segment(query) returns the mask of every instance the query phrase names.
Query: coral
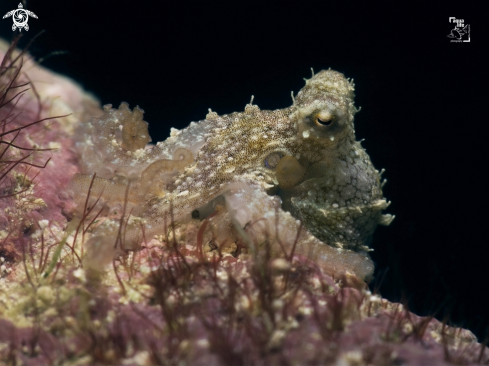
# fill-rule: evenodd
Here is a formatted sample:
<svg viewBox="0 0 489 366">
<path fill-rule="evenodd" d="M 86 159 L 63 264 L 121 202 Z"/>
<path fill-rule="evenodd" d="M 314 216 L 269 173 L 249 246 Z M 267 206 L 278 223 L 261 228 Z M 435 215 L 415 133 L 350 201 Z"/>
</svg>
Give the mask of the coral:
<svg viewBox="0 0 489 366">
<path fill-rule="evenodd" d="M 309 228 L 283 209 L 281 199 L 298 215 L 307 209 L 299 206 L 302 185 L 319 177 L 334 159 L 307 165 L 308 159 L 272 146 L 261 155 L 260 166 L 236 180 L 231 180 L 215 195 L 208 195 L 185 222 L 179 215 L 188 200 L 177 200 L 185 176 L 188 190 L 193 186 L 187 178 L 203 167 L 196 157 L 208 160 L 201 150 L 218 139 L 201 135 L 221 117 L 211 113 L 206 121 L 174 134 L 168 141 L 150 149 L 142 149 L 148 141 L 147 126 L 142 120 L 142 110 L 131 111 L 124 105 L 118 110 L 107 107 L 104 111 L 74 83 L 39 67 L 31 68 L 28 56 L 0 43 L 0 51 L 4 53 L 2 86 L 11 85 L 0 109 L 3 130 L 0 134 L 2 185 L 1 209 L 4 216 L 0 242 L 0 365 L 155 365 L 164 364 L 193 365 L 412 365 L 489 364 L 489 350 L 468 331 L 428 317 L 417 317 L 401 304 L 392 303 L 369 291 L 362 279 L 371 273 L 373 264 L 360 253 L 328 247 L 308 232 Z M 146 201 L 158 202 L 173 195 L 167 219 L 152 237 Z M 126 230 L 140 226 L 145 246 L 136 248 L 125 245 Z M 347 161 L 328 176 L 340 190 L 349 188 L 335 174 L 354 163 Z M 316 121 L 326 126 L 341 114 L 321 111 Z M 377 174 L 362 151 L 363 165 L 375 179 L 374 191 L 380 194 Z M 77 212 L 64 189 L 73 175 L 72 186 L 76 191 Z M 250 104 L 252 112 L 263 117 L 273 112 L 260 111 Z M 33 89 L 18 93 L 16 86 L 24 85 Z M 339 213 L 339 217 L 350 217 L 344 206 Z M 365 209 L 380 215 L 380 206 Z M 88 116 L 103 114 L 88 124 Z M 252 129 L 257 127 L 252 117 L 248 117 Z M 217 177 L 225 177 L 225 171 L 216 171 Z M 80 161 L 75 151 L 85 151 Z M 81 131 L 73 126 L 83 120 Z M 322 202 L 309 198 L 309 204 Z M 314 248 L 323 248 L 313 256 Z M 113 233 L 104 238 L 100 233 Z"/>
</svg>

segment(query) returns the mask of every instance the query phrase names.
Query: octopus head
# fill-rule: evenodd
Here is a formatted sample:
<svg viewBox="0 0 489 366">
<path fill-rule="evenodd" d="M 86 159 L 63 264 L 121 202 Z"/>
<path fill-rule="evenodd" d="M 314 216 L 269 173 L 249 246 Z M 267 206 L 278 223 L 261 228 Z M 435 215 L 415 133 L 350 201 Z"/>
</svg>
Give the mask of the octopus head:
<svg viewBox="0 0 489 366">
<path fill-rule="evenodd" d="M 298 94 L 295 103 L 296 111 L 293 117 L 298 121 L 298 128 L 299 138 L 305 140 L 307 139 L 318 140 L 319 144 L 325 147 L 332 148 L 339 146 L 347 138 L 354 138 L 353 118 L 356 111 L 353 100 L 354 96 L 354 87 L 353 83 L 347 80 L 344 75 L 338 72 L 330 70 L 324 70 L 317 74 L 307 81 L 305 86 Z"/>
<path fill-rule="evenodd" d="M 328 244 L 347 249 L 364 250 L 375 227 L 381 219 L 381 212 L 386 206 L 386 202 L 383 198 L 378 173 L 370 162 L 368 156 L 355 140 L 353 120 L 357 110 L 354 106 L 354 85 L 340 73 L 330 70 L 322 71 L 306 81 L 306 85 L 297 95 L 290 118 L 291 124 L 296 126 L 296 135 L 293 154 L 286 154 L 278 160 L 275 169 L 278 185 L 284 208 L 302 221 L 315 236 Z"/>
<path fill-rule="evenodd" d="M 353 103 L 353 84 L 346 79 L 343 74 L 330 70 L 325 70 L 313 76 L 298 94 L 290 115 L 290 125 L 295 127 L 295 140 L 294 152 L 287 154 L 274 153 L 268 156 L 265 162 L 266 167 L 273 165 L 280 188 L 288 189 L 309 178 L 316 178 L 323 175 L 325 169 L 332 166 L 339 155 L 355 141 L 353 119 L 356 110 Z"/>
</svg>

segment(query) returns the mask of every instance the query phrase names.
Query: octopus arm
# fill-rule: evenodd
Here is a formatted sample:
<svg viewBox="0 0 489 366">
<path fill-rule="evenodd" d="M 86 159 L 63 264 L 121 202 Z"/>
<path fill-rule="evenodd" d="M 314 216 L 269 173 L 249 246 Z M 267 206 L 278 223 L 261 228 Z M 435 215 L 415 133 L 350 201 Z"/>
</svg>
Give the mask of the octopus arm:
<svg viewBox="0 0 489 366">
<path fill-rule="evenodd" d="M 245 181 L 238 181 L 230 184 L 224 195 L 228 212 L 234 218 L 234 222 L 246 231 L 255 242 L 262 242 L 269 239 L 273 244 L 276 252 L 284 250 L 289 254 L 295 244 L 295 253 L 313 258 L 321 268 L 327 272 L 336 276 L 354 276 L 361 279 L 369 279 L 373 273 L 374 267 L 373 263 L 366 253 L 334 248 L 316 238 L 295 218 L 288 212 L 282 210 L 280 200 L 277 196 L 270 196 L 257 184 Z"/>
</svg>

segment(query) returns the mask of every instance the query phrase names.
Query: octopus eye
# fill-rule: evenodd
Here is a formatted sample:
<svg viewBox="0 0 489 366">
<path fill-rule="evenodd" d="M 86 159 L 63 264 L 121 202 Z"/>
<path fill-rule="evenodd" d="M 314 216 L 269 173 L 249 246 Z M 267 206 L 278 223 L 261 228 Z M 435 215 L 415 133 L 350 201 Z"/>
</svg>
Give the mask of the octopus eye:
<svg viewBox="0 0 489 366">
<path fill-rule="evenodd" d="M 316 117 L 315 121 L 318 126 L 330 126 L 332 123 L 334 119 L 334 117 L 332 116 L 324 118 L 320 118 L 319 116 L 317 117 Z"/>
<path fill-rule="evenodd" d="M 265 158 L 264 163 L 265 167 L 271 169 L 275 169 L 277 165 L 280 160 L 284 155 L 282 152 L 274 152 L 270 154 Z"/>
</svg>

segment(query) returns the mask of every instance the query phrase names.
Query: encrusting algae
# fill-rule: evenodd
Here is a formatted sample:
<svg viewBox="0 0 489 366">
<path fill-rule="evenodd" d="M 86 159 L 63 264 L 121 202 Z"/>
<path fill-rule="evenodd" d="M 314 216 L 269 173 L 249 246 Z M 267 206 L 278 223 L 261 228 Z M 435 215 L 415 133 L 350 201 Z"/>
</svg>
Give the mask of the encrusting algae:
<svg viewBox="0 0 489 366">
<path fill-rule="evenodd" d="M 374 266 L 366 254 L 370 250 L 367 244 L 378 223 L 388 225 L 394 216 L 381 214 L 388 205 L 382 194 L 379 172 L 373 166 L 368 155 L 355 138 L 353 119 L 356 111 L 353 100 L 354 84 L 337 71 L 326 70 L 313 75 L 293 100 L 292 106 L 281 110 L 263 111 L 251 102 L 244 111 L 222 116 L 210 111 L 206 119 L 181 130 L 172 129 L 171 138 L 145 149 L 149 137 L 147 123 L 142 120 L 143 112 L 137 106 L 132 113 L 125 102 L 117 109 L 105 105 L 103 115 L 81 125 L 76 145 L 83 164 L 83 174 L 74 175 L 71 188 L 80 207 L 84 202 L 89 188 L 92 201 L 101 198 L 111 211 L 119 211 L 125 201 L 127 211 L 144 220 L 144 235 L 148 238 L 164 233 L 172 219 L 177 222 L 189 222 L 192 218 L 202 220 L 214 213 L 213 224 L 219 228 L 218 241 L 237 241 L 237 231 L 243 230 L 257 239 L 280 240 L 289 251 L 296 241 L 296 253 L 311 254 L 320 265 L 338 273 L 351 272 L 362 278 L 370 277 Z M 135 248 L 143 241 L 143 231 L 139 222 L 128 226 L 125 235 L 125 248 Z M 99 234 L 107 237 L 111 231 L 108 222 Z M 296 240 L 301 221 L 305 227 Z M 250 228 L 250 223 L 262 219 Z M 216 211 L 217 201 L 222 209 Z"/>
</svg>

